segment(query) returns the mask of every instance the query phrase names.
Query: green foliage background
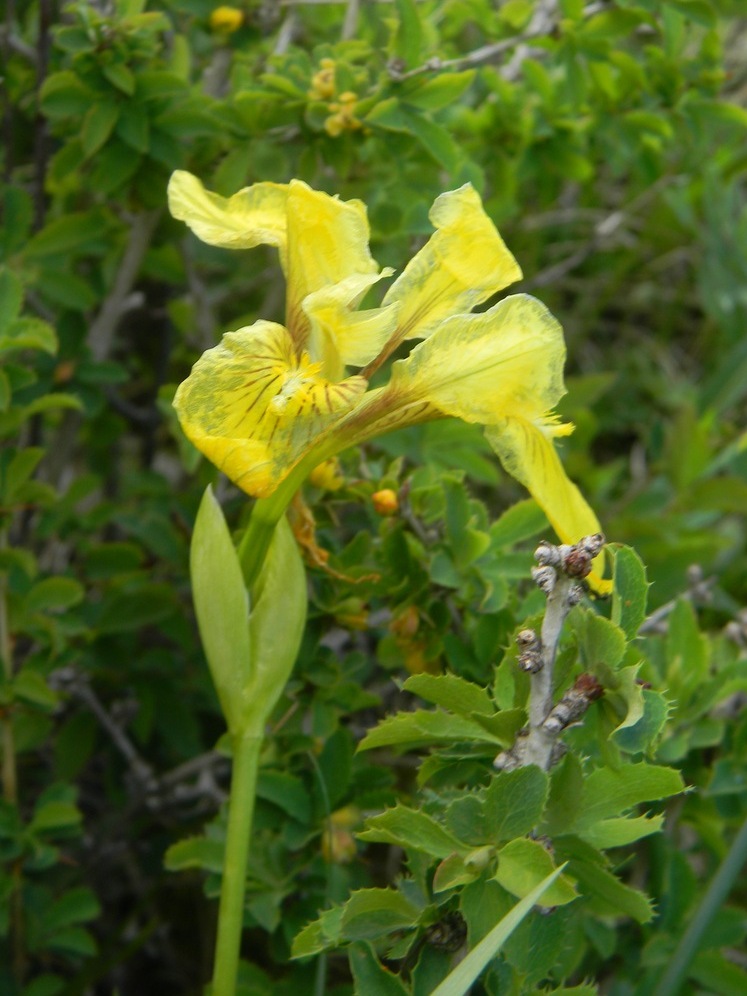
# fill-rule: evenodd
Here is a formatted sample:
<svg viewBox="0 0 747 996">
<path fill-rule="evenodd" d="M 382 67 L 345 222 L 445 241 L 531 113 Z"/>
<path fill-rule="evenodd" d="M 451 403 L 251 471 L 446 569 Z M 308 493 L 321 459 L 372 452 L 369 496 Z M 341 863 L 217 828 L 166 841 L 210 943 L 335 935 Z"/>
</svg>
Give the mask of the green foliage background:
<svg viewBox="0 0 747 996">
<path fill-rule="evenodd" d="M 400 268 L 430 232 L 426 210 L 440 192 L 472 181 L 526 274 L 520 288 L 540 296 L 566 328 L 569 390 L 561 412 L 578 426 L 564 447 L 564 462 L 598 512 L 609 540 L 634 547 L 647 565 L 650 610 L 664 609 L 639 640 L 620 614 L 611 621 L 623 644 L 580 611 L 567 634 L 567 667 L 600 665 L 637 671 L 605 681 L 617 720 L 595 706 L 567 741 L 596 765 L 675 765 L 694 792 L 643 812 L 667 813 L 666 830 L 612 856 L 624 884 L 608 903 L 559 905 L 553 918 L 536 915 L 483 983 L 485 993 L 518 993 L 594 979 L 614 994 L 652 991 L 747 807 L 745 567 L 747 339 L 747 32 L 738 0 L 507 0 L 281 3 L 246 0 L 236 31 L 220 30 L 208 0 L 5 4 L 0 289 L 0 651 L 6 668 L 0 696 L 5 775 L 0 818 L 0 994 L 198 993 L 209 974 L 215 906 L 220 861 L 227 760 L 215 749 L 223 725 L 196 636 L 187 577 L 188 541 L 203 487 L 212 481 L 234 526 L 241 523 L 246 504 L 181 437 L 169 401 L 197 356 L 229 328 L 282 316 L 283 286 L 271 251 L 230 253 L 201 245 L 165 212 L 165 187 L 172 169 L 187 168 L 225 196 L 253 181 L 291 179 L 367 202 L 377 262 Z M 321 544 L 338 574 L 311 572 L 311 615 L 299 663 L 268 738 L 261 778 L 247 913 L 247 993 L 353 992 L 348 959 L 334 949 L 310 966 L 289 960 L 293 938 L 332 903 L 394 884 L 404 846 L 410 881 L 382 935 L 362 937 L 414 973 L 415 992 L 425 994 L 449 954 L 428 932 L 455 911 L 426 895 L 435 852 L 405 846 L 418 835 L 377 825 L 376 814 L 396 804 L 444 820 L 458 781 L 439 737 L 408 741 L 440 747 L 420 768 L 381 739 L 371 753 L 354 749 L 380 718 L 419 699 L 439 704 L 423 675 L 400 687 L 407 673 L 447 671 L 487 687 L 504 709 L 517 699 L 512 634 L 543 606 L 528 582 L 533 538 L 548 534 L 542 514 L 500 470 L 477 429 L 445 422 L 394 434 L 345 457 L 343 489 L 308 488 Z M 747 973 L 738 952 L 747 924 L 743 883 L 710 928 L 683 992 L 744 993 Z M 505 910 L 507 891 L 494 882 L 470 885 L 460 907 L 474 940 Z M 366 944 L 350 957 L 360 993 L 395 992 Z M 458 756 L 460 784 L 484 785 L 491 753 L 477 740 Z M 371 496 L 386 487 L 399 492 L 399 513 L 381 517 Z M 567 761 L 549 793 L 571 792 L 573 761 Z M 641 725 L 610 735 L 635 705 Z M 623 799 L 628 808 L 670 793 L 662 791 Z M 356 844 L 363 813 L 375 817 Z"/>
</svg>

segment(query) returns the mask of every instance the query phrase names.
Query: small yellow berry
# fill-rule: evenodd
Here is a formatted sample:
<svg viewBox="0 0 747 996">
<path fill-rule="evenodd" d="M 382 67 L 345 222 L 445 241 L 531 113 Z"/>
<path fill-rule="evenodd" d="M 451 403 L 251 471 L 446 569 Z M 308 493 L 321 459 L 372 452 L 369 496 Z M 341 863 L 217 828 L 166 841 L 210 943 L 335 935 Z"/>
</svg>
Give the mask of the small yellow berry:
<svg viewBox="0 0 747 996">
<path fill-rule="evenodd" d="M 398 512 L 399 508 L 398 496 L 394 490 L 390 489 L 383 489 L 372 494 L 372 500 L 375 511 L 382 516 L 393 516 Z"/>
</svg>

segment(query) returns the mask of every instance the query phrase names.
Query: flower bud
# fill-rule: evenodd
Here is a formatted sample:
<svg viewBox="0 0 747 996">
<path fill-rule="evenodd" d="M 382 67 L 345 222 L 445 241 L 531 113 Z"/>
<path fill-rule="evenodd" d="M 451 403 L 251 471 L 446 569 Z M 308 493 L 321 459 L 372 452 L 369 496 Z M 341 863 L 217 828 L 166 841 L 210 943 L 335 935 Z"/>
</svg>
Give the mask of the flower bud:
<svg viewBox="0 0 747 996">
<path fill-rule="evenodd" d="M 397 493 L 391 489 L 383 489 L 371 495 L 375 511 L 380 515 L 385 516 L 393 516 L 399 511 L 399 503 Z"/>
</svg>

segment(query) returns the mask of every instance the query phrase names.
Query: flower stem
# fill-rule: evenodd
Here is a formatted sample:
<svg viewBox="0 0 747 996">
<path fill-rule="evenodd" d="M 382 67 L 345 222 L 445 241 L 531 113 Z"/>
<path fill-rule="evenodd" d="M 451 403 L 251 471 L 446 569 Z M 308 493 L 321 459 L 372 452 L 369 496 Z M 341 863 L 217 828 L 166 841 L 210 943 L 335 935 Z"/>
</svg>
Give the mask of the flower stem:
<svg viewBox="0 0 747 996">
<path fill-rule="evenodd" d="M 235 993 L 242 934 L 246 878 L 260 751 L 263 737 L 259 735 L 233 737 L 233 763 L 224 861 L 215 956 L 212 996 L 231 996 Z"/>
</svg>

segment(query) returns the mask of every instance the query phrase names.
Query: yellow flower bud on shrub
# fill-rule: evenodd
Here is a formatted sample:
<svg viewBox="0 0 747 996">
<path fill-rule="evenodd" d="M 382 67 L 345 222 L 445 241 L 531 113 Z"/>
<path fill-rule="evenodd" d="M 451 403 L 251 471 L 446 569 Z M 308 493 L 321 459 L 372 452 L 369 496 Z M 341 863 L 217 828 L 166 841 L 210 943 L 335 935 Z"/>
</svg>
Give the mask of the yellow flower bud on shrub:
<svg viewBox="0 0 747 996">
<path fill-rule="evenodd" d="M 244 13 L 240 9 L 230 6 L 223 5 L 216 8 L 212 11 L 209 19 L 209 23 L 212 30 L 218 33 L 225 34 L 230 34 L 235 32 L 242 26 L 244 19 Z"/>
<path fill-rule="evenodd" d="M 345 480 L 341 473 L 339 462 L 336 458 L 332 458 L 318 465 L 309 475 L 309 481 L 313 486 L 323 490 L 332 491 L 338 490 L 345 485 Z"/>
<path fill-rule="evenodd" d="M 311 87 L 307 94 L 311 99 L 318 100 L 329 100 L 335 95 L 335 63 L 333 59 L 326 58 L 321 60 L 320 65 L 320 69 L 312 78 Z"/>
<path fill-rule="evenodd" d="M 390 489 L 383 489 L 372 494 L 372 500 L 375 511 L 380 515 L 385 516 L 393 516 L 398 512 L 399 508 L 398 496 L 394 490 Z"/>
</svg>

